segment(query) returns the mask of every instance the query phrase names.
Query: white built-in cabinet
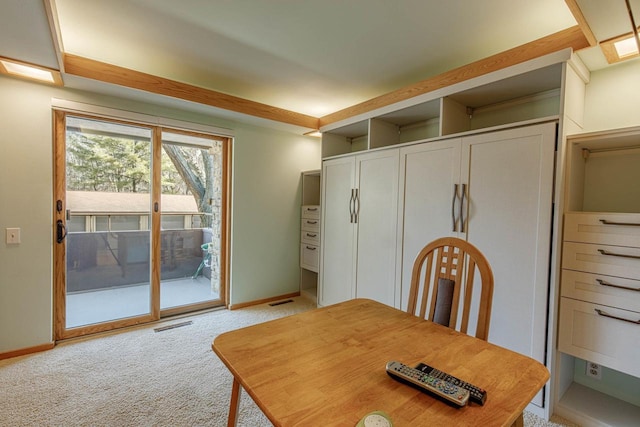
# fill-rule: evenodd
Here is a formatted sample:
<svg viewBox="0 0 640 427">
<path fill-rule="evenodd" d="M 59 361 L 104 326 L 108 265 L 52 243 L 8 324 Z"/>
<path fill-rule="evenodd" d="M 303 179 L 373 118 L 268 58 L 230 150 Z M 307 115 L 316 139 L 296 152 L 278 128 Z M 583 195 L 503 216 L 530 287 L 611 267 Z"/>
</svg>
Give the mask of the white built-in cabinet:
<svg viewBox="0 0 640 427">
<path fill-rule="evenodd" d="M 321 170 L 302 171 L 301 176 L 302 184 L 300 230 L 300 293 L 317 302 L 317 289 L 319 265 L 320 253 L 320 191 L 321 185 L 320 178 Z"/>
<path fill-rule="evenodd" d="M 406 309 L 411 279 L 411 271 L 415 257 L 426 244 L 438 237 L 455 236 L 468 240 L 483 252 L 491 265 L 495 279 L 489 341 L 529 356 L 544 364 L 545 360 L 547 329 L 547 298 L 548 294 L 556 122 L 547 123 L 410 146 L 400 150 L 401 163 L 398 254 L 400 275 L 387 286 L 394 287 L 401 296 L 399 308 Z M 534 403 L 542 405 L 542 394 L 535 398 Z"/>
<path fill-rule="evenodd" d="M 495 284 L 489 341 L 528 355 L 548 366 L 555 386 L 556 329 L 558 309 L 563 199 L 557 190 L 564 187 L 565 142 L 567 134 L 582 127 L 585 86 L 589 78 L 589 72 L 570 51 L 564 50 L 447 86 L 347 119 L 321 127 L 323 168 L 321 229 L 322 239 L 318 290 L 319 304 L 326 305 L 360 296 L 372 298 L 401 309 L 405 307 L 414 257 L 425 244 L 441 236 L 459 236 L 477 246 L 489 258 L 495 277 Z M 550 418 L 557 400 L 553 390 L 546 386 L 526 409 L 540 416 Z M 395 231 L 388 229 L 390 222 L 396 225 Z M 365 167 L 364 159 L 372 159 Z"/>
<path fill-rule="evenodd" d="M 323 179 L 322 194 L 322 250 L 320 275 L 319 304 L 328 305 L 357 297 L 373 299 L 389 305 L 394 305 L 395 288 L 388 285 L 395 280 L 398 183 L 398 149 L 384 151 L 353 156 L 324 162 L 322 174 Z"/>
<path fill-rule="evenodd" d="M 567 179 L 566 184 L 562 258 L 561 293 L 559 308 L 557 380 L 557 412 L 585 426 L 640 426 L 640 127 L 571 135 L 567 140 Z M 587 374 L 592 363 L 601 365 L 600 378 L 592 378 Z"/>
<path fill-rule="evenodd" d="M 414 258 L 426 244 L 438 237 L 455 236 L 468 240 L 486 255 L 493 269 L 495 280 L 489 341 L 530 356 L 544 364 L 552 207 L 556 122 L 552 122 L 447 140 L 423 143 L 399 149 L 395 148 L 324 161 L 323 169 L 323 217 L 320 304 L 326 305 L 357 297 L 369 298 L 406 310 Z"/>
</svg>

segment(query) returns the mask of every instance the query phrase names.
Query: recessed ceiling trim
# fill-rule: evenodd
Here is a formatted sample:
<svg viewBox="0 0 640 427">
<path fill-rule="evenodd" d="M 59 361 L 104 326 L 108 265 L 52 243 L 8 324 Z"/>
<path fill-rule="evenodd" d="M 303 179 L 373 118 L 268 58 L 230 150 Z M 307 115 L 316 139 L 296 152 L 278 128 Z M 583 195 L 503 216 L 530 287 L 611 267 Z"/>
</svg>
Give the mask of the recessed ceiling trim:
<svg viewBox="0 0 640 427">
<path fill-rule="evenodd" d="M 318 129 L 318 118 L 233 96 L 160 77 L 117 66 L 70 54 L 64 54 L 64 68 L 66 73 L 95 80 L 198 103 L 266 119 L 312 129 Z"/>
<path fill-rule="evenodd" d="M 320 117 L 320 128 L 339 121 L 362 114 L 458 83 L 537 58 L 567 48 L 571 48 L 575 51 L 589 47 L 589 43 L 579 26 L 575 26 L 570 28 L 472 63 L 449 71 L 425 80 L 328 115 Z"/>
<path fill-rule="evenodd" d="M 50 84 L 62 87 L 63 83 L 60 72 L 56 70 L 44 67 L 9 58 L 1 57 L 0 55 L 0 73 L 19 78 L 27 79 L 41 83 Z"/>
<path fill-rule="evenodd" d="M 634 44 L 638 46 L 637 37 L 634 33 L 628 33 L 623 35 L 607 40 L 601 42 L 600 47 L 606 59 L 609 64 L 613 64 L 624 60 L 634 58 L 640 55 L 640 50 L 636 50 L 636 52 L 631 54 L 627 55 L 620 56 L 615 46 L 619 42 L 633 39 Z"/>
</svg>

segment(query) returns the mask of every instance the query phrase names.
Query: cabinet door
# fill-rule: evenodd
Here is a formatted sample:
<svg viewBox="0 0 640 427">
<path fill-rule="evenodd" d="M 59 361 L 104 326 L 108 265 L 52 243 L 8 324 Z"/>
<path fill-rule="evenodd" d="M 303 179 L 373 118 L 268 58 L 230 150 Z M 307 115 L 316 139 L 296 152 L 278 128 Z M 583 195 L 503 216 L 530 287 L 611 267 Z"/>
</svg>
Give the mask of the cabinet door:
<svg viewBox="0 0 640 427">
<path fill-rule="evenodd" d="M 369 298 L 391 306 L 395 305 L 396 236 L 397 224 L 399 151 L 394 149 L 357 156 L 357 168 L 356 187 L 358 192 L 357 203 L 357 251 L 356 296 L 360 298 Z"/>
<path fill-rule="evenodd" d="M 354 298 L 355 272 L 355 224 L 351 222 L 352 191 L 355 187 L 355 157 L 324 161 L 322 176 L 322 191 L 321 254 L 319 280 L 319 305 L 329 305 Z"/>
<path fill-rule="evenodd" d="M 547 298 L 549 282 L 549 264 L 556 124 L 550 123 L 470 137 L 463 139 L 463 181 L 468 187 L 466 238 L 486 255 L 494 274 L 494 288 L 489 336 L 488 341 L 534 358 L 544 364 L 547 322 Z M 532 403 L 542 404 L 541 392 Z"/>
<path fill-rule="evenodd" d="M 400 152 L 400 172 L 401 188 L 405 190 L 400 192 L 399 233 L 401 239 L 398 244 L 400 261 L 398 269 L 402 269 L 396 282 L 400 283 L 400 308 L 406 310 L 410 288 L 412 267 L 416 256 L 425 245 L 437 238 L 448 236 L 457 236 L 459 227 L 459 203 L 455 198 L 455 190 L 459 192 L 461 139 L 433 142 L 404 148 Z"/>
</svg>

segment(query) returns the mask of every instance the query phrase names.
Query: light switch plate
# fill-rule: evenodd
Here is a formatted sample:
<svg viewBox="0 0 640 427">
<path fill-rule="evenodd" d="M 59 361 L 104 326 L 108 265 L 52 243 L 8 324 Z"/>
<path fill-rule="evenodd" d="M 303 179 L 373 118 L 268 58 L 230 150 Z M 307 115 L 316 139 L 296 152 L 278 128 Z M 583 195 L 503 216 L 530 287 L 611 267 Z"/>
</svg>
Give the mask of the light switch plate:
<svg viewBox="0 0 640 427">
<path fill-rule="evenodd" d="M 6 243 L 9 244 L 17 244 L 21 243 L 20 232 L 20 228 L 6 228 Z"/>
</svg>

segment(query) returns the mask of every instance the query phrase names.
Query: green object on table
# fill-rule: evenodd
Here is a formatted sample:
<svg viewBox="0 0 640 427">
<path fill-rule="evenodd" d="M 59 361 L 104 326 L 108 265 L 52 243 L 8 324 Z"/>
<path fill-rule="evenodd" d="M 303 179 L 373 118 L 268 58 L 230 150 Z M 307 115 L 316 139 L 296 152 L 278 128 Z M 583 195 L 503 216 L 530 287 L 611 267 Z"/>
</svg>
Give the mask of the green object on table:
<svg viewBox="0 0 640 427">
<path fill-rule="evenodd" d="M 355 427 L 392 427 L 393 425 L 390 416 L 383 411 L 375 411 L 365 415 L 358 423 Z"/>
</svg>

